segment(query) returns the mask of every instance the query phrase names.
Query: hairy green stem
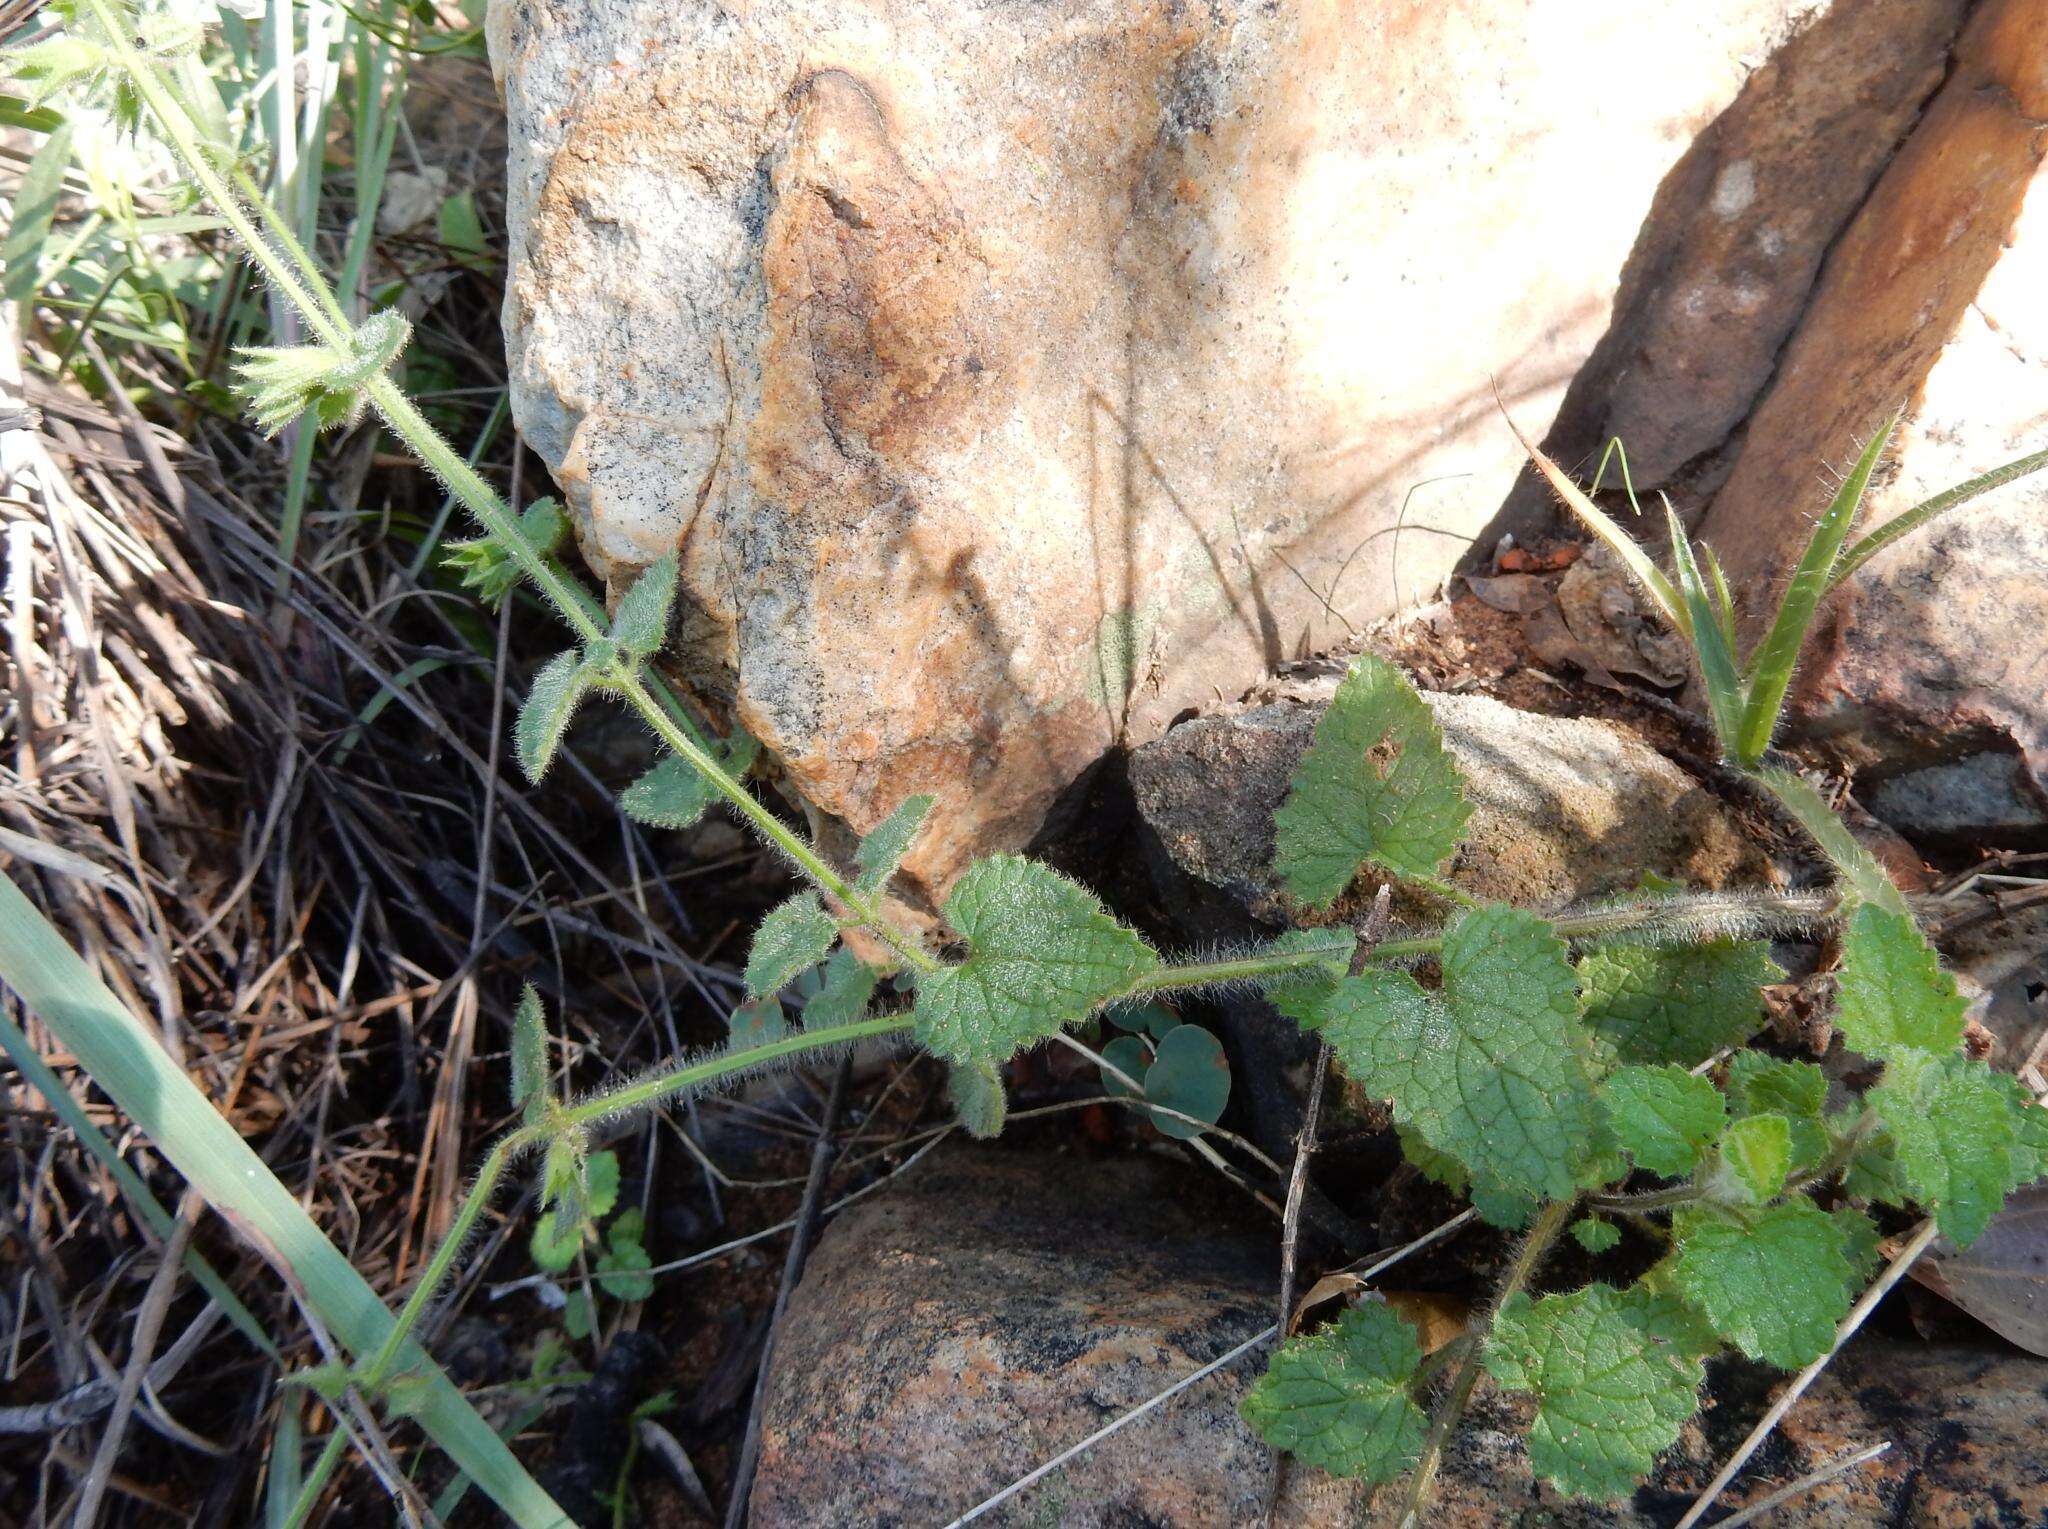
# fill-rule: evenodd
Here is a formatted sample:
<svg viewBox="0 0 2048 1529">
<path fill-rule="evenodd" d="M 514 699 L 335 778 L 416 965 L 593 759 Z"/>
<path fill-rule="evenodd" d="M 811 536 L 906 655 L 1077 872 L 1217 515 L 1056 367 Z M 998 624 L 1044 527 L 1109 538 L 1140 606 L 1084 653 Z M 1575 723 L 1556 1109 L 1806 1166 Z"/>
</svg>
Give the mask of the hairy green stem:
<svg viewBox="0 0 2048 1529">
<path fill-rule="evenodd" d="M 1649 899 L 1560 914 L 1549 919 L 1559 936 L 1573 942 L 1641 936 L 1657 943 L 1688 943 L 1717 937 L 1810 931 L 1828 925 L 1838 914 L 1841 899 L 1834 892 L 1746 893 Z M 1138 979 L 1127 998 L 1249 981 L 1257 982 L 1320 968 L 1350 955 L 1354 943 L 1335 930 L 1328 945 L 1293 945 L 1283 950 L 1215 960 L 1171 963 Z M 1397 962 L 1439 954 L 1444 946 L 1443 933 L 1379 941 L 1371 951 L 1372 962 Z"/>
<path fill-rule="evenodd" d="M 1495 1294 L 1467 1352 L 1460 1359 L 1447 1390 L 1435 1409 L 1422 1455 L 1416 1466 L 1398 1529 L 1415 1529 L 1430 1499 L 1448 1440 L 1463 1414 L 1478 1377 L 1484 1341 L 1507 1302 L 1527 1284 L 1575 1212 L 1575 1197 L 1549 1203 L 1540 1211 Z"/>
</svg>

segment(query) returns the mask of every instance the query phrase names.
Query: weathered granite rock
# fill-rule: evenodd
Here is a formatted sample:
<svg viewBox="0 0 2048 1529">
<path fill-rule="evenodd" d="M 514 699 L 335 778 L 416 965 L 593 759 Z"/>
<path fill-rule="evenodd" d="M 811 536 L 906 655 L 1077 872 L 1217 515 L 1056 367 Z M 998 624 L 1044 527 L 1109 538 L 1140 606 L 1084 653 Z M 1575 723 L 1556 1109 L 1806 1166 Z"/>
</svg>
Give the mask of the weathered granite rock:
<svg viewBox="0 0 2048 1529">
<path fill-rule="evenodd" d="M 1599 719 L 1569 719 L 1522 712 L 1482 695 L 1426 694 L 1475 808 L 1449 879 L 1476 896 L 1540 908 L 1632 890 L 1648 870 L 1702 888 L 1763 881 L 1770 875 L 1766 859 L 1739 831 L 1717 798 L 1624 728 Z M 1253 919 L 1284 924 L 1292 911 L 1271 872 L 1273 818 L 1336 682 L 1334 676 L 1291 686 L 1283 696 L 1246 709 L 1224 710 L 1185 722 L 1133 753 L 1129 774 L 1143 827 L 1175 871 L 1227 892 Z M 1213 928 L 1199 933 L 1228 938 L 1236 934 Z"/>
<path fill-rule="evenodd" d="M 1990 0 L 1971 15 L 1946 81 L 1838 243 L 1703 527 L 1740 591 L 1760 597 L 1788 572 L 1829 486 L 1815 477 L 1818 464 L 1843 461 L 1896 408 L 1908 410 L 1898 450 L 1868 499 L 1867 522 L 1877 524 L 1942 489 L 2048 445 L 2048 173 L 2048 6 L 2037 0 Z M 1839 598 L 1795 700 L 1797 721 L 1873 779 L 1986 751 L 2023 752 L 2036 789 L 2048 786 L 2048 476 L 2007 487 L 1875 559 Z M 1769 607 L 1754 597 L 1745 602 L 1752 623 Z"/>
<path fill-rule="evenodd" d="M 2001 845 L 2031 844 L 2048 836 L 2048 795 L 2035 784 L 2020 755 L 1986 751 L 1897 775 L 1879 782 L 1870 794 L 1871 809 L 1888 824 L 1921 842 Z"/>
<path fill-rule="evenodd" d="M 764 1529 L 931 1525 L 946 1522 L 1268 1324 L 1276 1274 L 1272 1227 L 1239 1219 L 1241 1201 L 1209 1200 L 1217 1185 L 1161 1158 L 1084 1163 L 1049 1155 L 971 1148 L 932 1158 L 829 1228 L 792 1300 L 770 1376 L 752 1523 Z M 1775 1525 L 1817 1526 L 2039 1524 L 2048 1512 L 2048 1469 L 2037 1446 L 2048 1421 L 2048 1362 L 2002 1350 L 1906 1344 L 1864 1338 L 1838 1357 L 1723 1501 L 1732 1510 L 1871 1441 L 1892 1439 L 1891 1453 L 1779 1510 Z M 1252 1355 L 1180 1395 L 987 1517 L 993 1525 L 1261 1525 L 1268 1457 L 1234 1410 L 1263 1365 Z M 1779 1376 L 1744 1363 L 1713 1365 L 1704 1410 L 1633 1500 L 1609 1507 L 1571 1503 L 1533 1480 L 1522 1444 L 1529 1403 L 1482 1385 L 1448 1455 L 1432 1525 L 1662 1528 L 1671 1524 L 1758 1416 Z M 1298 1466 L 1275 1521 L 1285 1525 L 1384 1524 L 1395 1506 Z"/>
<path fill-rule="evenodd" d="M 1625 442 L 1638 489 L 1660 487 L 1723 446 L 1769 384 L 1780 350 L 1798 323 L 1828 251 L 1943 78 L 1951 45 L 1968 5 L 1962 0 L 1868 0 L 1833 7 L 1752 73 L 1732 106 L 1702 133 L 1662 183 L 1620 281 L 1611 327 L 1572 384 L 1546 447 L 1568 463 L 1600 450 L 1616 435 Z"/>
<path fill-rule="evenodd" d="M 1275 1239 L 1241 1219 L 1241 1203 L 1215 1199 L 1220 1185 L 1160 1158 L 1084 1163 L 1054 1156 L 975 1148 L 937 1155 L 826 1231 L 791 1302 L 769 1379 L 751 1522 L 763 1529 L 942 1524 L 1270 1324 L 1278 1285 Z M 1217 1374 L 989 1516 L 992 1525 L 1247 1524 L 1261 1522 L 1269 1456 L 1234 1409 L 1258 1368 L 1247 1361 Z M 1341 1484 L 1303 1472 L 1280 1523 L 1349 1524 L 1356 1495 Z"/>
<path fill-rule="evenodd" d="M 1707 0 L 1677 8 L 1530 0 L 1359 8 L 1326 0 L 1068 0 L 996 7 L 941 0 L 491 1 L 489 33 L 512 124 L 506 319 L 515 418 L 561 482 L 587 557 L 617 588 L 639 565 L 679 548 L 686 600 L 672 661 L 696 693 L 755 732 L 822 816 L 865 831 L 911 791 L 936 791 L 942 807 L 910 867 L 935 890 L 973 853 L 1029 839 L 1060 792 L 1114 740 L 1145 740 L 1192 702 L 1239 690 L 1278 660 L 1425 589 L 1497 505 L 1520 465 L 1491 386 L 1536 430 L 1604 329 L 1618 276 L 1661 179 L 1787 34 L 1828 8 L 1808 0 Z M 1918 89 L 1945 7 L 1885 0 L 1874 36 L 1797 69 L 1797 103 L 1845 96 L 1844 166 L 1786 173 L 1792 197 L 1826 191 L 1794 242 L 1808 260 Z M 1785 155 L 1760 102 L 1738 135 L 1768 190 Z M 1387 535 L 1413 488 L 1412 521 L 1444 534 Z"/>
</svg>

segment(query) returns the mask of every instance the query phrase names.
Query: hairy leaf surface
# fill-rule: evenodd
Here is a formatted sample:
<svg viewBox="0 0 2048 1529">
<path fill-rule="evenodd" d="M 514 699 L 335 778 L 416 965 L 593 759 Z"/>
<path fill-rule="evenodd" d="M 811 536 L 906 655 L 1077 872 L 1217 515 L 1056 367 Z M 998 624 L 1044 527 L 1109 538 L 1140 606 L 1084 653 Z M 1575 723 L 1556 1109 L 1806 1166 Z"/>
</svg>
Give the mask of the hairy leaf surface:
<svg viewBox="0 0 2048 1529">
<path fill-rule="evenodd" d="M 1880 1114 L 1892 1137 L 1899 1174 L 1915 1201 L 1932 1212 L 1942 1233 L 1964 1248 L 1977 1239 L 2011 1190 L 2041 1175 L 2038 1143 L 2043 1116 L 2015 1079 L 1957 1057 L 1927 1058 L 1892 1064 L 1884 1082 L 1867 1096 L 1867 1103 Z"/>
<path fill-rule="evenodd" d="M 1763 1019 L 1759 988 L 1778 974 L 1762 941 L 1717 941 L 1693 946 L 1612 945 L 1590 951 L 1581 958 L 1578 969 L 1585 1000 L 1585 1021 L 1605 1049 L 1622 1063 L 1695 1065 L 1725 1047 L 1740 1045 L 1756 1032 Z"/>
<path fill-rule="evenodd" d="M 1000 1063 L 1022 1047 L 1086 1016 L 1100 1004 L 1128 992 L 1136 980 L 1158 966 L 1158 957 L 1136 933 L 1118 924 L 1089 892 L 1050 869 L 1018 856 L 998 855 L 975 863 L 961 876 L 944 907 L 946 919 L 970 945 L 966 961 L 918 977 L 915 1011 L 917 1037 L 928 1049 L 953 1062 Z"/>
<path fill-rule="evenodd" d="M 1677 1288 L 1721 1336 L 1749 1356 L 1788 1370 L 1801 1367 L 1831 1348 L 1836 1327 L 1852 1303 L 1855 1274 L 1844 1225 L 1803 1197 L 1795 1197 L 1756 1211 L 1706 1208 L 1683 1210 L 1673 1219 L 1677 1246 L 1672 1267 Z"/>
<path fill-rule="evenodd" d="M 898 868 L 915 839 L 934 801 L 932 795 L 920 794 L 905 798 L 888 817 L 862 839 L 855 853 L 859 875 L 856 883 L 861 892 L 871 894 L 882 890 Z"/>
<path fill-rule="evenodd" d="M 1563 942 L 1545 921 L 1513 908 L 1489 907 L 1463 916 L 1444 937 L 1442 991 L 1428 994 L 1405 972 L 1377 969 L 1343 979 L 1320 1008 L 1321 1028 L 1350 1076 L 1369 1091 L 1393 1101 L 1396 1120 L 1413 1127 L 1430 1146 L 1461 1161 L 1473 1177 L 1528 1196 L 1558 1198 L 1573 1192 L 1574 1175 L 1592 1137 L 1596 1114 L 1578 1014 L 1577 984 Z"/>
<path fill-rule="evenodd" d="M 1432 882 L 1456 849 L 1470 811 L 1457 768 L 1445 746 L 1433 712 L 1397 667 L 1367 654 L 1354 661 L 1315 730 L 1314 741 L 1296 769 L 1289 796 L 1276 815 L 1275 869 L 1289 892 L 1311 906 L 1329 906 L 1369 860 L 1401 877 Z"/>
<path fill-rule="evenodd" d="M 986 1140 L 1000 1135 L 1006 1117 L 1007 1099 L 1000 1075 L 994 1066 L 969 1063 L 956 1065 L 949 1070 L 948 1093 L 958 1119 L 972 1137 Z"/>
<path fill-rule="evenodd" d="M 551 762 L 581 699 L 590 686 L 590 677 L 579 651 L 570 650 L 556 655 L 535 674 L 526 700 L 519 711 L 514 728 L 515 753 L 528 780 L 539 783 Z"/>
<path fill-rule="evenodd" d="M 1727 1114 L 1721 1094 L 1710 1082 L 1674 1064 L 1655 1067 L 1623 1067 L 1608 1079 L 1601 1098 L 1617 1141 L 1643 1169 L 1669 1178 L 1691 1173 L 1722 1130 Z"/>
<path fill-rule="evenodd" d="M 1538 1474 L 1573 1496 L 1613 1501 L 1629 1494 L 1696 1409 L 1703 1368 L 1693 1353 L 1692 1323 L 1675 1303 L 1638 1286 L 1623 1292 L 1597 1282 L 1576 1292 L 1533 1300 L 1519 1292 L 1503 1307 L 1485 1348 L 1485 1365 L 1503 1388 L 1534 1393 L 1538 1410 L 1527 1441 L 1530 1463 Z"/>
<path fill-rule="evenodd" d="M 755 932 L 745 969 L 745 982 L 750 996 L 763 997 L 774 994 L 799 974 L 824 960 L 838 934 L 838 923 L 823 906 L 815 890 L 790 897 L 767 914 Z"/>
<path fill-rule="evenodd" d="M 1736 1117 L 1775 1113 L 1787 1119 L 1790 1131 L 1790 1164 L 1794 1170 L 1818 1165 L 1827 1152 L 1828 1138 L 1823 1119 L 1828 1087 L 1824 1073 L 1812 1063 L 1784 1061 L 1757 1051 L 1739 1051 L 1729 1062 L 1727 1093 Z"/>
<path fill-rule="evenodd" d="M 1712 1186 L 1720 1199 L 1758 1205 L 1777 1195 L 1783 1188 L 1791 1166 L 1791 1123 L 1781 1114 L 1759 1114 L 1733 1121 L 1725 1128 L 1720 1142 L 1719 1159 Z"/>
<path fill-rule="evenodd" d="M 1269 1369 L 1239 1404 L 1242 1415 L 1267 1443 L 1331 1474 L 1382 1483 L 1393 1479 L 1417 1459 L 1423 1440 L 1424 1420 L 1409 1391 L 1422 1356 L 1414 1328 L 1381 1301 L 1366 1301 L 1344 1313 L 1337 1323 L 1314 1334 L 1291 1339 L 1275 1353 Z"/>
<path fill-rule="evenodd" d="M 1955 1052 L 1961 1043 L 1965 1005 L 1952 975 L 1942 969 L 1938 957 L 1910 917 L 1866 902 L 1857 908 L 1844 935 L 1835 1020 L 1849 1046 L 1862 1055 L 1891 1059 L 1913 1050 L 1945 1055 Z"/>
<path fill-rule="evenodd" d="M 678 575 L 678 560 L 671 552 L 650 565 L 638 576 L 618 602 L 611 629 L 611 637 L 621 650 L 637 657 L 646 657 L 658 652 L 665 642 Z"/>
</svg>

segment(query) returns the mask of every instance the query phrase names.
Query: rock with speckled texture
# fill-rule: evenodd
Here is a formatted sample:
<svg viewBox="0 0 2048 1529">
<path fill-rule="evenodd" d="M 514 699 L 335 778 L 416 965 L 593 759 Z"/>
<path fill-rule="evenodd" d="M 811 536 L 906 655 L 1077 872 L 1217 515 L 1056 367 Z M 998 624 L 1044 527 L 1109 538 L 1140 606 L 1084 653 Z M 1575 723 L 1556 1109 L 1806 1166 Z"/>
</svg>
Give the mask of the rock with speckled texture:
<svg viewBox="0 0 2048 1529">
<path fill-rule="evenodd" d="M 1700 0 L 1679 8 L 1558 0 L 1356 6 L 1325 0 L 1052 0 L 1026 5 L 920 0 L 491 0 L 488 32 L 512 123 L 506 323 L 514 416 L 561 483 L 586 557 L 617 589 L 642 564 L 679 549 L 685 596 L 670 659 L 694 695 L 761 737 L 836 849 L 918 790 L 941 800 L 908 884 L 934 896 L 972 855 L 1029 841 L 1063 791 L 1115 741 L 1150 739 L 1177 713 L 1425 590 L 1496 507 L 1521 464 L 1492 388 L 1537 431 L 1606 327 L 1617 280 L 1662 180 L 1780 42 L 1830 8 L 1813 0 Z"/>
<path fill-rule="evenodd" d="M 1089 1161 L 990 1148 L 939 1154 L 836 1221 L 823 1237 L 789 1306 L 764 1399 L 763 1447 L 751 1505 L 755 1529 L 844 1529 L 942 1524 L 1270 1324 L 1278 1271 L 1275 1242 L 1219 1181 L 1164 1158 Z M 1245 1525 L 1261 1522 L 1269 1456 L 1234 1407 L 1258 1370 L 1248 1359 L 1182 1395 L 986 1518 L 991 1525 Z M 1332 1479 L 1301 1472 L 1278 1523 L 1333 1526 L 1350 1523 L 1357 1493 Z"/>
</svg>

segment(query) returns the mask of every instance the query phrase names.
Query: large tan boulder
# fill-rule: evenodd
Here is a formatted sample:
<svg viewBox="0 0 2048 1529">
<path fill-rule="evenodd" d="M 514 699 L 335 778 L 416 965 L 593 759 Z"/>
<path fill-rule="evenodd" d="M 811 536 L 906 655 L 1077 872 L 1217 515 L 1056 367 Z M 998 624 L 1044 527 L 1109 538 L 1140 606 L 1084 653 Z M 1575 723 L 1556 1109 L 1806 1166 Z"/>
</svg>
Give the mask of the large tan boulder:
<svg viewBox="0 0 2048 1529">
<path fill-rule="evenodd" d="M 516 419 L 562 483 L 588 560 L 615 586 L 665 550 L 681 549 L 687 605 L 671 661 L 698 696 L 758 734 L 830 831 L 866 830 L 911 791 L 936 791 L 942 810 L 911 866 L 934 892 L 975 852 L 1026 842 L 1076 776 L 1103 753 L 1424 591 L 1497 510 L 1520 465 L 1491 388 L 1539 432 L 1607 326 L 1617 281 L 1662 181 L 1785 39 L 1830 11 L 1810 0 L 1700 0 L 1682 7 L 1579 0 L 1477 0 L 1461 5 L 1068 0 L 992 8 L 943 0 L 756 0 L 715 6 L 666 0 L 492 0 L 489 35 L 511 118 L 509 340 Z M 1878 36 L 1804 82 L 1805 103 L 1882 98 L 1869 120 L 1896 129 L 1931 85 L 1950 4 L 1841 0 L 1873 14 Z M 1895 9 L 1913 15 L 1912 60 L 1873 66 Z M 1675 197 L 1684 207 L 1739 199 L 1740 174 Z M 1850 210 L 1853 193 L 1815 214 L 1802 252 Z"/>
</svg>

